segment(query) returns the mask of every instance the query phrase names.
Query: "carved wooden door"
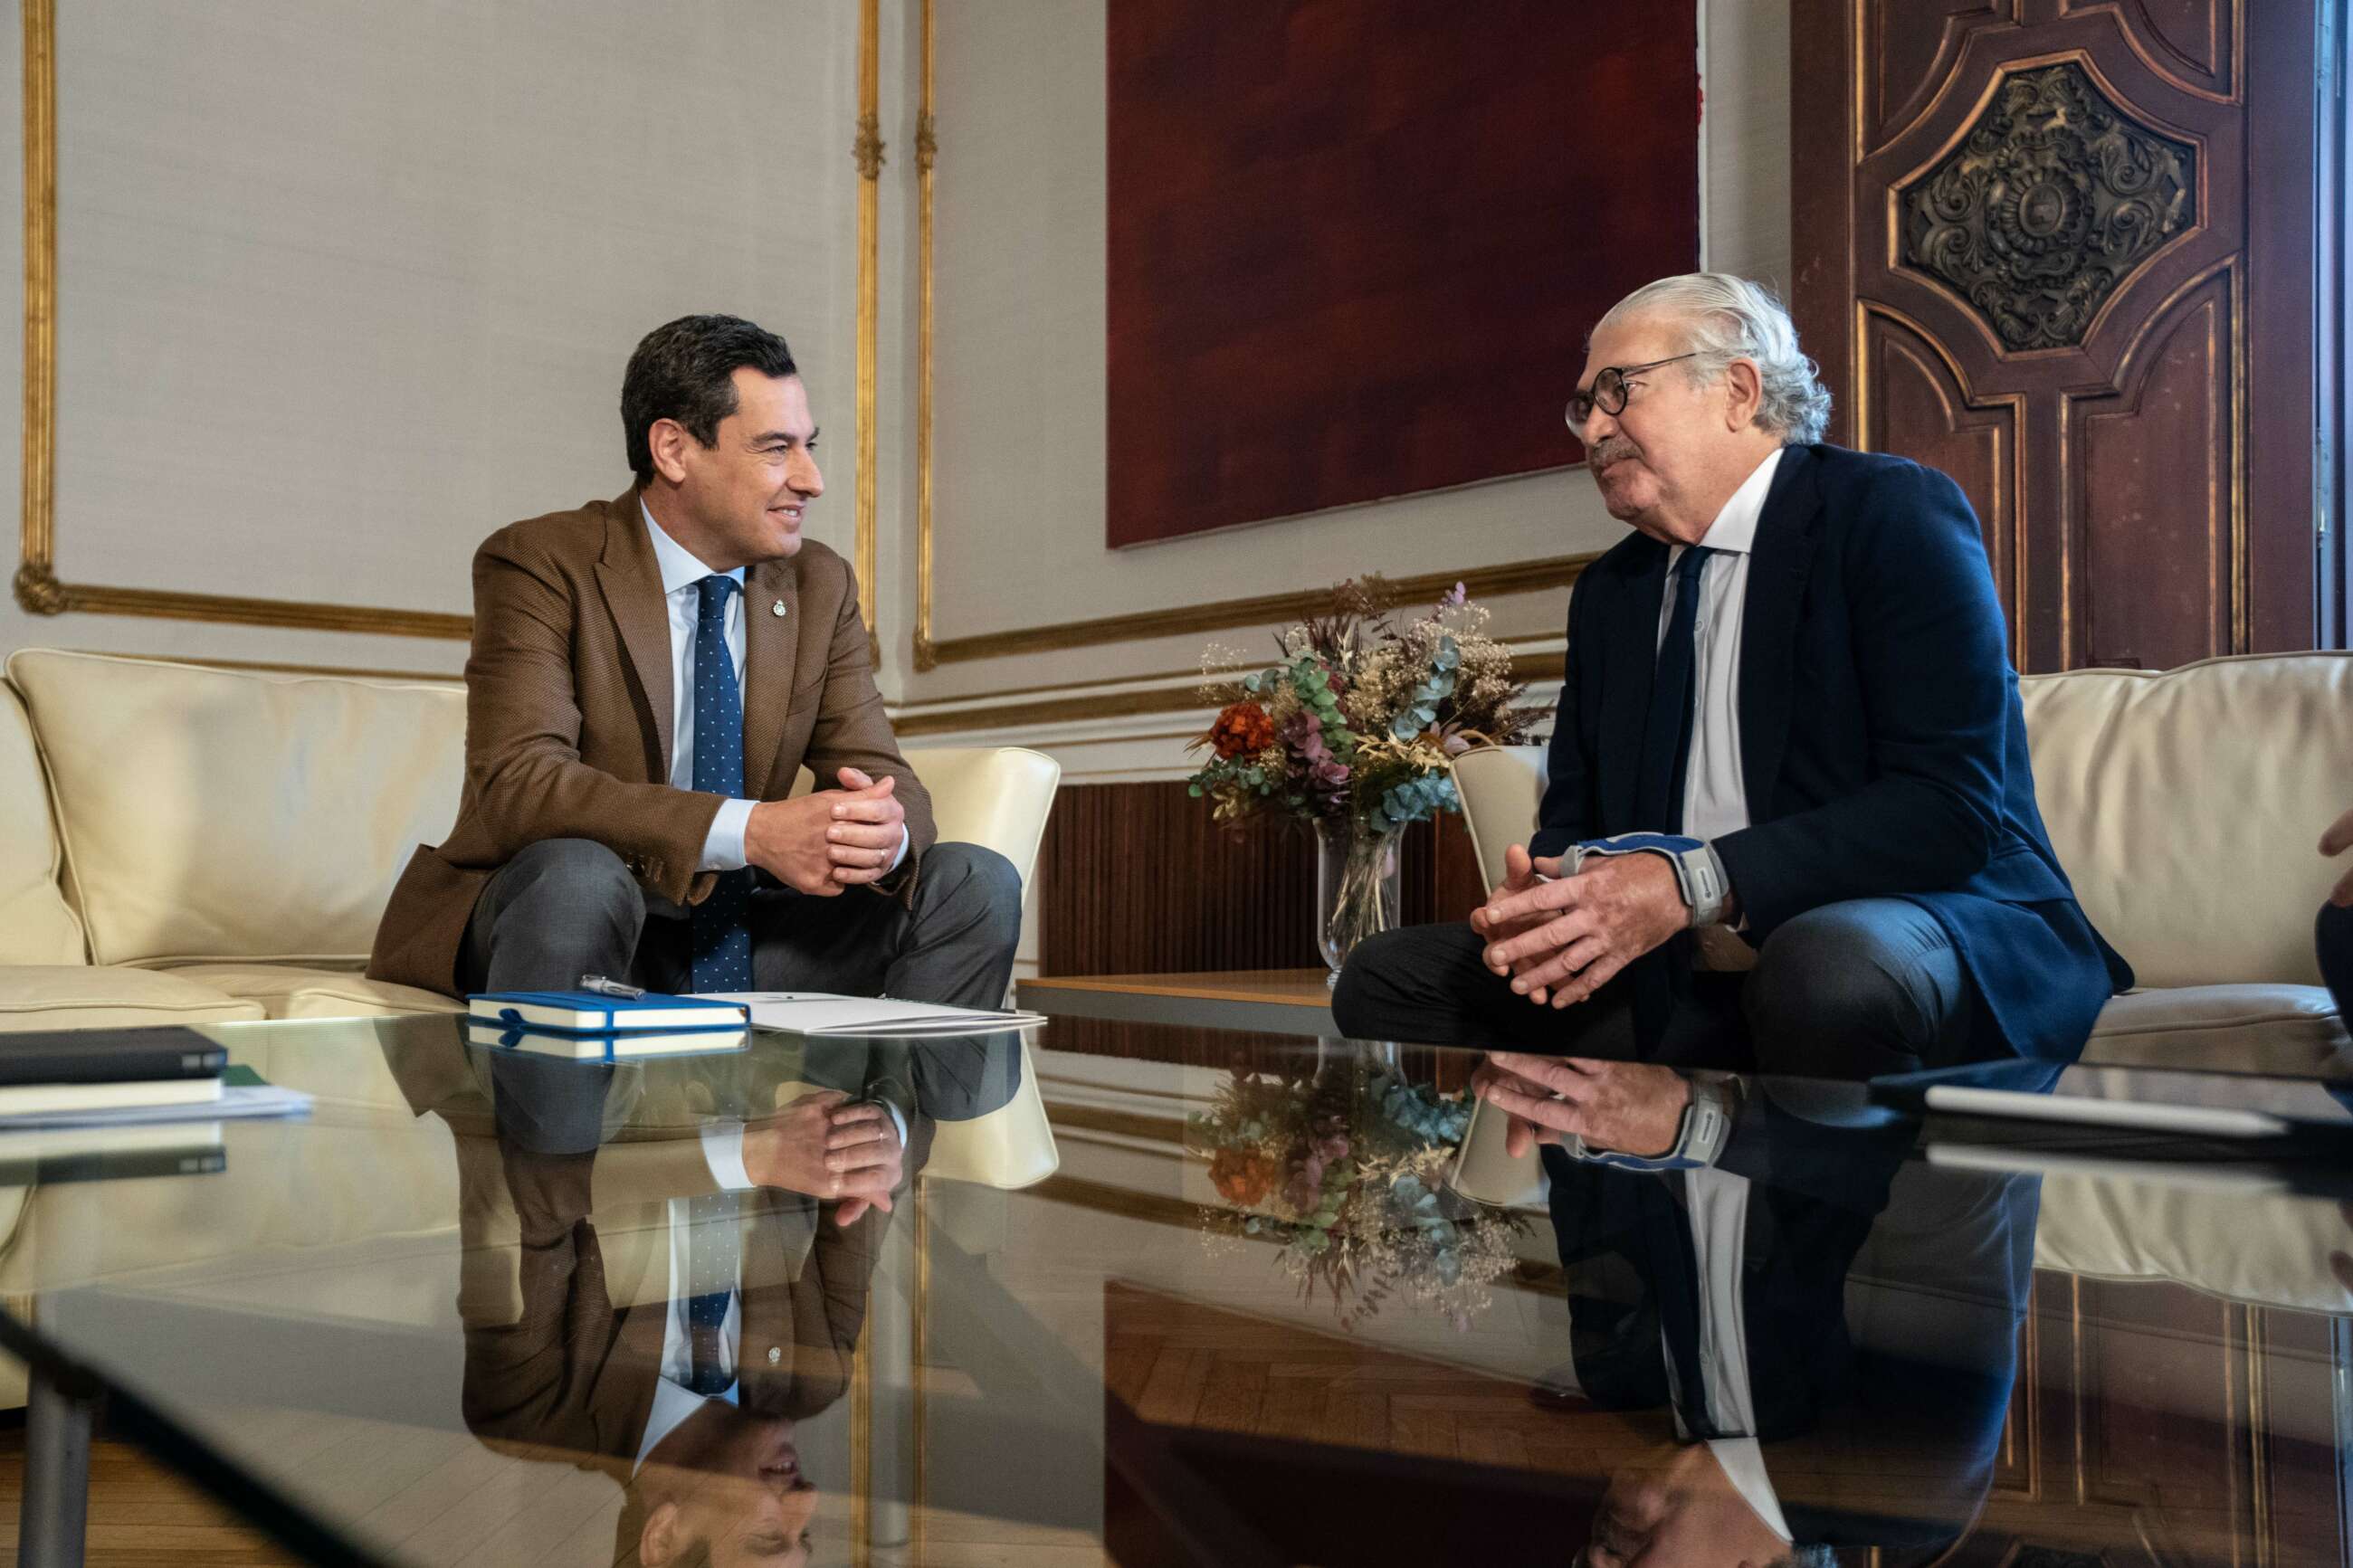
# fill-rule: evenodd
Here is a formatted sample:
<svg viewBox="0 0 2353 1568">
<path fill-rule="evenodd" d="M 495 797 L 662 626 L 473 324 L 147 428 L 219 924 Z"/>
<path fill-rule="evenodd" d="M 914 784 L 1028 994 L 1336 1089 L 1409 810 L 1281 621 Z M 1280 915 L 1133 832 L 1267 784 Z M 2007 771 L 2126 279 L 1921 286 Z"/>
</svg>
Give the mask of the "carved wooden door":
<svg viewBox="0 0 2353 1568">
<path fill-rule="evenodd" d="M 1911 457 L 1952 474 L 1977 506 L 2022 669 L 2110 665 L 2159 668 L 2224 652 L 2313 647 L 2316 631 L 2315 0 L 1794 0 L 1795 311 L 1839 404 L 1831 438 Z"/>
</svg>

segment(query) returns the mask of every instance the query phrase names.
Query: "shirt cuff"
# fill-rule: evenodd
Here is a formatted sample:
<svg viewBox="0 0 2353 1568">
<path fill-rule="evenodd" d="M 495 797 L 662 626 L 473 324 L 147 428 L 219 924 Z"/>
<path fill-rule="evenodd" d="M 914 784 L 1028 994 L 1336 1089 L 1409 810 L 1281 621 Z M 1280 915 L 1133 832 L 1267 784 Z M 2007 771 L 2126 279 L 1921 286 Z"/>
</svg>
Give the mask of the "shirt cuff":
<svg viewBox="0 0 2353 1568">
<path fill-rule="evenodd" d="M 748 1173 L 744 1155 L 744 1129 L 739 1121 L 706 1126 L 701 1135 L 702 1149 L 710 1173 L 720 1190 L 746 1191 L 756 1185 Z"/>
<path fill-rule="evenodd" d="M 1733 891 L 1725 867 L 1712 840 L 1703 845 L 1705 858 L 1713 871 L 1715 887 L 1722 890 L 1715 900 L 1713 910 L 1698 911 L 1700 917 L 1694 924 L 1720 924 L 1723 903 Z M 1745 913 L 1735 930 L 1746 926 Z"/>
<path fill-rule="evenodd" d="M 895 871 L 905 859 L 911 842 L 909 829 L 902 824 L 901 844 L 886 872 Z"/>
<path fill-rule="evenodd" d="M 744 844 L 749 817 L 756 803 L 740 798 L 723 801 L 710 826 L 697 869 L 701 871 L 735 871 L 748 865 Z"/>
</svg>

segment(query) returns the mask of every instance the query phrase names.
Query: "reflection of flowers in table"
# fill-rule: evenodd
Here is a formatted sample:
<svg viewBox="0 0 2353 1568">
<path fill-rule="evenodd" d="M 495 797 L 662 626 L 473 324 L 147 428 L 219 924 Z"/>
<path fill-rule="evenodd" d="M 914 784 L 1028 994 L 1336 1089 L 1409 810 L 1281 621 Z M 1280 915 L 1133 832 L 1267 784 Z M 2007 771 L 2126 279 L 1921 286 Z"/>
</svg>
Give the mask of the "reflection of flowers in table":
<svg viewBox="0 0 2353 1568">
<path fill-rule="evenodd" d="M 1269 813 L 1310 821 L 1320 833 L 1319 940 L 1335 973 L 1359 940 L 1397 923 L 1398 837 L 1408 825 L 1459 807 L 1451 778 L 1451 759 L 1478 745 L 1508 743 L 1534 715 L 1517 707 L 1525 688 L 1513 679 L 1510 651 L 1485 632 L 1490 612 L 1469 602 L 1461 584 L 1401 630 L 1387 617 L 1384 584 L 1377 577 L 1340 584 L 1330 614 L 1296 625 L 1280 637 L 1281 662 L 1230 681 L 1231 657 L 1213 647 L 1204 660 L 1212 676 L 1203 696 L 1223 705 L 1211 728 L 1194 743 L 1213 754 L 1189 780 L 1190 795 L 1209 800 L 1216 821 L 1236 824 Z"/>
<path fill-rule="evenodd" d="M 1441 1179 L 1468 1130 L 1469 1100 L 1409 1082 L 1364 1054 L 1351 1052 L 1298 1080 L 1239 1071 L 1219 1088 L 1209 1110 L 1188 1118 L 1188 1150 L 1209 1163 L 1209 1181 L 1226 1205 L 1202 1209 L 1204 1233 L 1216 1239 L 1254 1237 L 1277 1242 L 1282 1267 L 1299 1282 L 1303 1298 L 1329 1293 L 1344 1328 L 1355 1329 L 1393 1297 L 1440 1313 L 1460 1330 L 1492 1301 L 1492 1286 L 1517 1266 L 1514 1242 L 1528 1223 L 1519 1215 L 1467 1203 L 1443 1189 Z"/>
</svg>

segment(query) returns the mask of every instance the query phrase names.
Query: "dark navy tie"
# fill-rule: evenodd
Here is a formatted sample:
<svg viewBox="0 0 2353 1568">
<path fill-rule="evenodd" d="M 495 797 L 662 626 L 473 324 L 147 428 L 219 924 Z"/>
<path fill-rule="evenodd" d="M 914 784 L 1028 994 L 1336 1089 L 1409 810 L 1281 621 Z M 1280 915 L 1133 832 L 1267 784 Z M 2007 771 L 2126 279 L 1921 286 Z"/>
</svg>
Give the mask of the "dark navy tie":
<svg viewBox="0 0 2353 1568">
<path fill-rule="evenodd" d="M 723 1394 L 735 1380 L 727 1364 L 735 1358 L 723 1352 L 723 1330 L 726 1315 L 740 1283 L 741 1237 L 735 1193 L 723 1191 L 690 1199 L 688 1214 L 688 1331 L 691 1363 L 688 1388 L 708 1398 Z"/>
<path fill-rule="evenodd" d="M 725 636 L 728 603 L 738 584 L 727 575 L 710 575 L 695 584 L 700 596 L 694 653 L 693 714 L 693 789 L 731 798 L 742 798 L 744 791 L 743 710 L 738 682 Z M 710 896 L 691 909 L 691 985 L 695 993 L 740 992 L 752 989 L 751 942 L 745 918 L 752 872 L 746 869 L 721 873 Z"/>
<path fill-rule="evenodd" d="M 1681 835 L 1683 830 L 1683 807 L 1694 721 L 1694 679 L 1696 627 L 1702 577 L 1710 550 L 1695 546 L 1687 548 L 1675 565 L 1674 600 L 1666 634 L 1659 647 L 1639 763 L 1633 830 Z M 1678 994 L 1686 989 L 1690 964 L 1689 938 L 1679 932 L 1668 944 L 1630 967 L 1638 1041 L 1644 1058 L 1651 1057 L 1662 1042 Z"/>
<path fill-rule="evenodd" d="M 1694 680 L 1695 637 L 1702 575 L 1711 550 L 1694 545 L 1686 549 L 1675 566 L 1675 595 L 1667 633 L 1659 647 L 1638 772 L 1634 830 L 1676 835 L 1683 832 L 1683 807 L 1694 721 Z"/>
</svg>

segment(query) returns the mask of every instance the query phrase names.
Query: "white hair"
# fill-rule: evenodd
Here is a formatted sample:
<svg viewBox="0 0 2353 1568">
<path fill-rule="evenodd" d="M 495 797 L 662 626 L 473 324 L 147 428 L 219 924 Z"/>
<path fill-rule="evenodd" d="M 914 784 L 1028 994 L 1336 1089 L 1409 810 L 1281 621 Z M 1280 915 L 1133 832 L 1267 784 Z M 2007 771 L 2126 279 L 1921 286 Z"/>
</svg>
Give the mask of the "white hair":
<svg viewBox="0 0 2353 1568">
<path fill-rule="evenodd" d="M 1692 358 L 1685 367 L 1696 383 L 1715 380 L 1735 359 L 1748 358 L 1758 367 L 1762 399 L 1754 419 L 1755 426 L 1780 436 L 1785 445 L 1814 443 L 1823 438 L 1831 407 L 1831 394 L 1820 384 L 1818 364 L 1801 351 L 1794 323 L 1779 299 L 1765 285 L 1727 273 L 1700 272 L 1662 279 L 1633 291 L 1604 315 L 1601 327 L 1644 318 L 1665 318 L 1685 326 Z"/>
</svg>

